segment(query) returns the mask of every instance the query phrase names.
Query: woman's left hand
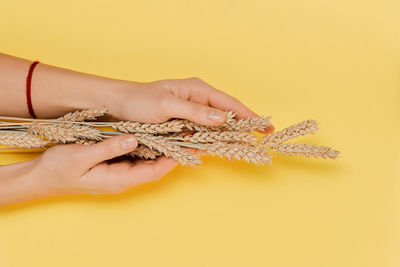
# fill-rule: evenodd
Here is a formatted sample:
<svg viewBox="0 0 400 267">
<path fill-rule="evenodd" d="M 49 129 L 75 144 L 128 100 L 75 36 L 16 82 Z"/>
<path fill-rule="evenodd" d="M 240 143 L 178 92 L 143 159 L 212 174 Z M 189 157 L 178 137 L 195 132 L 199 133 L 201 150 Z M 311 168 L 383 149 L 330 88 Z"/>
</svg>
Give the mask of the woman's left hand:
<svg viewBox="0 0 400 267">
<path fill-rule="evenodd" d="M 235 98 L 223 92 L 216 89 L 198 78 L 189 78 L 187 79 L 179 79 L 163 80 L 147 83 L 132 83 L 109 90 L 105 93 L 107 96 L 104 100 L 103 104 L 107 107 L 110 115 L 115 119 L 122 120 L 138 121 L 148 123 L 157 123 L 164 122 L 172 118 L 183 118 L 203 125 L 214 126 L 223 123 L 225 116 L 224 111 L 232 110 L 236 113 L 238 118 L 257 117 L 258 115 L 252 111 Z M 274 130 L 272 126 L 264 130 L 268 134 Z"/>
</svg>

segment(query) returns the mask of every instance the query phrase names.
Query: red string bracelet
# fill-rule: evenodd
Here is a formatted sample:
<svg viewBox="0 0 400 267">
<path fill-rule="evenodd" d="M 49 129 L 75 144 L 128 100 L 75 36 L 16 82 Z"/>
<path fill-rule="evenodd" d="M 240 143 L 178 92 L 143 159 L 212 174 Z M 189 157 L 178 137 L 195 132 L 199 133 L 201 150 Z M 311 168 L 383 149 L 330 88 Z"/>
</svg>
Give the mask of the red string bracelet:
<svg viewBox="0 0 400 267">
<path fill-rule="evenodd" d="M 31 97 L 31 87 L 32 75 L 35 68 L 39 61 L 34 61 L 30 66 L 28 74 L 26 81 L 26 94 L 27 102 L 29 113 L 30 114 L 32 118 L 37 119 L 37 117 L 33 109 Z"/>
</svg>

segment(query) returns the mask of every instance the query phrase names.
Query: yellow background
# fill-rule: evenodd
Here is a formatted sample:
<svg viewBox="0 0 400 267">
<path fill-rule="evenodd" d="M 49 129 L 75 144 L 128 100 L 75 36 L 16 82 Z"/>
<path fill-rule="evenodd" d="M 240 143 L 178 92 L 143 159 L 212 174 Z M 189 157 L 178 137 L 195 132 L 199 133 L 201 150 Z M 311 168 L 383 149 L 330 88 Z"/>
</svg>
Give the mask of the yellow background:
<svg viewBox="0 0 400 267">
<path fill-rule="evenodd" d="M 400 182 L 400 143 L 398 139 L 400 124 L 400 0 L 313 0 L 181 1 L 177 0 L 161 1 L 77 1 L 14 1 L 0 2 L 0 51 L 13 55 L 85 72 L 117 78 L 140 81 L 197 76 L 241 100 L 260 114 L 272 115 L 275 126 L 279 129 L 311 117 L 320 121 L 321 130 L 315 135 L 304 137 L 298 142 L 332 145 L 342 152 L 342 158 L 332 161 L 276 156 L 273 166 L 259 167 L 241 162 L 231 162 L 209 157 L 200 168 L 179 167 L 160 181 L 132 189 L 122 195 L 110 196 L 73 196 L 40 200 L 0 209 L 0 266 L 252 266 L 329 267 L 334 266 L 369 267 L 400 266 Z M 35 155 L 0 154 L 0 163 L 4 164 L 29 159 Z"/>
</svg>

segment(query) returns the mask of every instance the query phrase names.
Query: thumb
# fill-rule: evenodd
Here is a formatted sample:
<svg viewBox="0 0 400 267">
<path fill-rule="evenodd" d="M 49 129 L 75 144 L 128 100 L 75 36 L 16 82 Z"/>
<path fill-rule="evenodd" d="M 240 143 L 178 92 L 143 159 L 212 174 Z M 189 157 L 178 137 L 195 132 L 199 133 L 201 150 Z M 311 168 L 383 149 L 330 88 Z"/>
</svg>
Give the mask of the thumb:
<svg viewBox="0 0 400 267">
<path fill-rule="evenodd" d="M 195 103 L 177 98 L 170 98 L 166 106 L 167 107 L 165 110 L 167 116 L 171 118 L 181 118 L 186 119 L 199 124 L 211 126 L 216 126 L 222 124 L 225 120 L 225 112 L 218 109 L 197 103 Z"/>
<path fill-rule="evenodd" d="M 99 163 L 116 157 L 121 156 L 136 149 L 137 145 L 137 138 L 133 135 L 121 135 L 114 137 L 98 143 L 93 145 L 87 146 L 82 147 L 79 153 L 81 158 L 85 165 L 84 167 L 89 168 Z"/>
</svg>

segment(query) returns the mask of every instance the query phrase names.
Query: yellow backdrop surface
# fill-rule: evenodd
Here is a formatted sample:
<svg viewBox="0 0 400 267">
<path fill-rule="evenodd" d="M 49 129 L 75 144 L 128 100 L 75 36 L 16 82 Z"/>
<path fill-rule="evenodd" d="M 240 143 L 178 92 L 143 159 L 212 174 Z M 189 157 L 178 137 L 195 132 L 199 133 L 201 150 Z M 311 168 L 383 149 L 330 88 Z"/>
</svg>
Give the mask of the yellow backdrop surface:
<svg viewBox="0 0 400 267">
<path fill-rule="evenodd" d="M 98 1 L 27 1 L 1 1 L 0 8 L 0 52 L 80 71 L 117 78 L 139 81 L 198 76 L 220 89 L 238 98 L 260 114 L 271 115 L 277 129 L 310 118 L 320 120 L 321 131 L 298 141 L 332 146 L 343 152 L 340 159 L 331 161 L 275 156 L 273 166 L 259 167 L 241 162 L 232 162 L 206 156 L 200 168 L 178 167 L 160 181 L 134 188 L 120 195 L 106 196 L 73 196 L 47 199 L 0 208 L 0 266 L 207 266 L 340 267 L 369 267 L 400 266 L 399 252 L 400 194 L 400 140 L 400 1 L 394 0 L 313 0 L 181 1 L 177 0 L 161 1 Z M 0 163 L 5 164 L 30 159 L 37 155 L 4 154 L 0 155 Z"/>
</svg>

